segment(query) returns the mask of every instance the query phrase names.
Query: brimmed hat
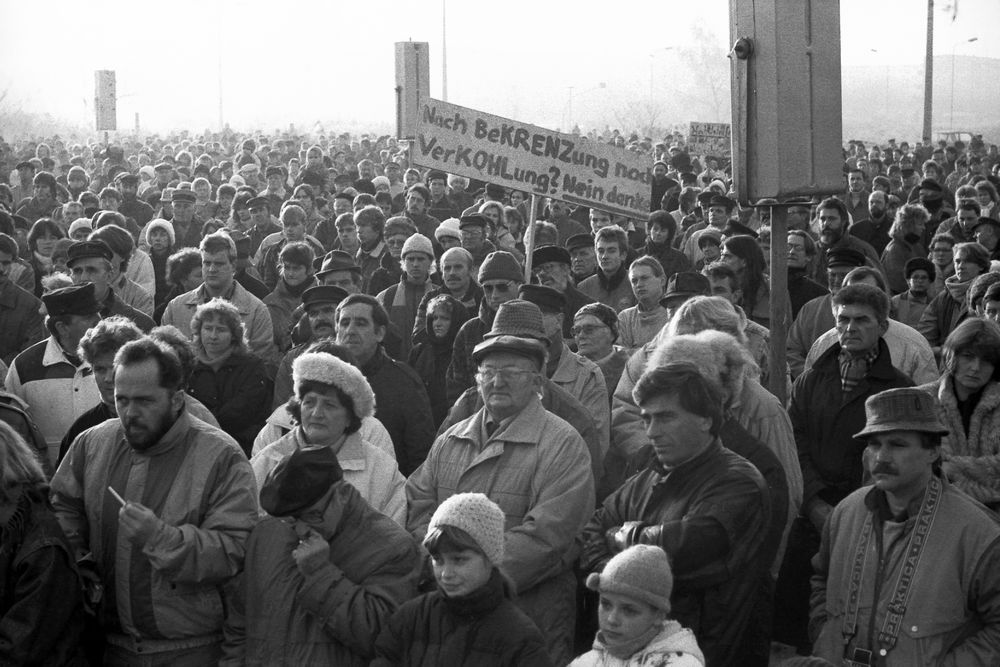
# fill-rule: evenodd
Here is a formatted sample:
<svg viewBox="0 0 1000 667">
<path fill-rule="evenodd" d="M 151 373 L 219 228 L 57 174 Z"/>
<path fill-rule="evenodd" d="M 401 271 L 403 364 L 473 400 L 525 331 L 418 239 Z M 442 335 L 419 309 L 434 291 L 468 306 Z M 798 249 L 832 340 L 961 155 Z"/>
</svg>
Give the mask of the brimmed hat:
<svg viewBox="0 0 1000 667">
<path fill-rule="evenodd" d="M 427 529 L 428 534 L 444 525 L 460 529 L 470 536 L 493 565 L 498 565 L 503 561 L 504 541 L 505 515 L 499 506 L 482 493 L 459 493 L 449 497 L 439 505 L 433 514 Z"/>
<path fill-rule="evenodd" d="M 322 257 L 314 260 L 314 268 L 318 269 L 315 275 L 319 279 L 328 274 L 334 272 L 347 270 L 361 273 L 361 268 L 350 254 L 344 251 L 336 250 L 329 252 Z"/>
<path fill-rule="evenodd" d="M 565 246 L 570 253 L 579 248 L 594 248 L 594 239 L 592 235 L 584 233 L 571 236 L 567 239 Z"/>
<path fill-rule="evenodd" d="M 262 486 L 259 498 L 261 507 L 269 514 L 276 517 L 288 516 L 305 509 L 318 501 L 336 483 L 343 479 L 343 471 L 331 447 L 325 447 L 299 448 L 282 460 L 267 476 Z"/>
<path fill-rule="evenodd" d="M 969 232 L 974 233 L 977 228 L 983 225 L 991 225 L 1000 232 L 1000 221 L 988 217 L 984 217 L 980 216 L 977 220 Z"/>
<path fill-rule="evenodd" d="M 178 202 L 196 203 L 196 196 L 191 190 L 175 189 L 172 193 L 172 197 L 171 201 L 175 203 Z"/>
<path fill-rule="evenodd" d="M 310 306 L 318 304 L 338 304 L 349 296 L 347 291 L 340 287 L 333 285 L 315 285 L 305 290 L 302 294 L 302 306 L 307 313 Z"/>
<path fill-rule="evenodd" d="M 269 208 L 269 201 L 267 197 L 258 195 L 247 200 L 247 209 L 251 209 L 261 207 L 265 208 Z"/>
<path fill-rule="evenodd" d="M 535 249 L 532 256 L 533 264 L 536 268 L 544 263 L 554 262 L 571 265 L 571 257 L 569 251 L 565 248 L 555 245 L 546 245 Z"/>
<path fill-rule="evenodd" d="M 518 294 L 519 298 L 535 304 L 543 313 L 547 312 L 552 313 L 562 313 L 566 303 L 566 298 L 563 293 L 551 287 L 531 284 L 521 284 Z"/>
<path fill-rule="evenodd" d="M 71 268 L 76 261 L 86 258 L 100 258 L 105 259 L 110 262 L 113 261 L 113 252 L 106 242 L 99 240 L 88 240 L 86 241 L 77 241 L 70 245 L 67 255 L 66 266 Z"/>
<path fill-rule="evenodd" d="M 670 598 L 673 586 L 673 574 L 665 551 L 657 546 L 637 544 L 621 552 L 608 561 L 601 573 L 590 573 L 586 580 L 587 588 L 594 591 L 616 594 L 642 601 L 658 609 L 669 612 L 671 608 Z"/>
<path fill-rule="evenodd" d="M 474 362 L 478 364 L 486 354 L 495 351 L 509 351 L 537 361 L 541 367 L 544 363 L 548 340 L 545 334 L 541 310 L 535 304 L 522 299 L 513 299 L 500 305 L 495 316 L 492 328 L 484 337 L 484 341 L 475 347 L 472 356 Z"/>
<path fill-rule="evenodd" d="M 677 272 L 669 278 L 665 294 L 660 300 L 660 304 L 666 307 L 670 301 L 681 298 L 686 299 L 696 296 L 711 296 L 711 285 L 707 277 L 698 272 L 690 271 Z"/>
<path fill-rule="evenodd" d="M 708 203 L 708 207 L 719 206 L 725 207 L 730 214 L 737 204 L 734 201 L 723 195 L 716 194 L 711 197 Z"/>
<path fill-rule="evenodd" d="M 488 218 L 484 215 L 477 213 L 471 213 L 473 214 L 463 215 L 459 221 L 459 228 L 463 229 L 467 227 L 479 227 L 485 229 L 489 227 L 490 223 Z"/>
<path fill-rule="evenodd" d="M 373 416 L 375 405 L 375 396 L 366 378 L 358 368 L 330 354 L 321 352 L 308 352 L 297 357 L 293 363 L 292 372 L 295 395 L 300 398 L 299 392 L 303 381 L 313 381 L 333 386 L 341 390 L 352 399 L 356 416 L 362 419 Z"/>
<path fill-rule="evenodd" d="M 53 290 L 47 294 L 43 294 L 41 298 L 45 306 L 47 314 L 51 317 L 57 317 L 67 315 L 78 315 L 82 316 L 93 315 L 101 310 L 96 298 L 95 286 L 89 282 Z"/>
<path fill-rule="evenodd" d="M 865 402 L 866 423 L 864 429 L 853 436 L 857 438 L 865 438 L 873 434 L 895 431 L 916 431 L 942 435 L 946 435 L 950 432 L 939 420 L 935 399 L 931 394 L 916 388 L 897 388 L 884 391 L 871 396 Z"/>
<path fill-rule="evenodd" d="M 722 233 L 727 237 L 742 235 L 750 236 L 755 239 L 759 237 L 758 233 L 749 227 L 735 220 L 729 220 L 726 225 Z"/>
</svg>

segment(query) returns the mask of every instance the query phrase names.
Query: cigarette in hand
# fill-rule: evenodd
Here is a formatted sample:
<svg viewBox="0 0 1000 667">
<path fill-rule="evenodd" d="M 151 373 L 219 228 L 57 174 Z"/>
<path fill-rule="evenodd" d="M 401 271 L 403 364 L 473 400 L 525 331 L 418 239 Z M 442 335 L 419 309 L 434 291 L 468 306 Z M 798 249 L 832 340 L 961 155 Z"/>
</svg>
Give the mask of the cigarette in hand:
<svg viewBox="0 0 1000 667">
<path fill-rule="evenodd" d="M 114 497 L 122 506 L 126 505 L 126 500 L 110 486 L 108 486 L 108 490 Z"/>
</svg>

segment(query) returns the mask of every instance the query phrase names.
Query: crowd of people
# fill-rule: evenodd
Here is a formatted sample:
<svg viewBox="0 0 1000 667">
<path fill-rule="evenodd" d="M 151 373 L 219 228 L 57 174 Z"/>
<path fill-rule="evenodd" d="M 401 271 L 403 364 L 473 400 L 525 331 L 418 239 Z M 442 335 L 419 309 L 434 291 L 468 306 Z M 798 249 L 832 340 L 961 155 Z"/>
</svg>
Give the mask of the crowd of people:
<svg viewBox="0 0 1000 667">
<path fill-rule="evenodd" d="M 741 207 L 717 158 L 689 155 L 679 135 L 660 142 L 615 134 L 610 142 L 651 156 L 652 211 L 632 219 L 410 164 L 407 146 L 389 137 L 239 135 L 129 139 L 111 146 L 61 139 L 0 145 L 0 314 L 0 665 L 589 665 L 765 666 L 782 645 L 789 665 L 997 665 L 1000 655 L 1000 154 L 979 137 L 966 145 L 850 142 L 844 149 L 844 192 L 786 201 L 787 292 L 770 288 L 772 199 Z M 773 377 L 771 328 L 787 329 L 786 371 Z M 772 321 L 772 300 L 784 302 L 787 321 Z"/>
</svg>

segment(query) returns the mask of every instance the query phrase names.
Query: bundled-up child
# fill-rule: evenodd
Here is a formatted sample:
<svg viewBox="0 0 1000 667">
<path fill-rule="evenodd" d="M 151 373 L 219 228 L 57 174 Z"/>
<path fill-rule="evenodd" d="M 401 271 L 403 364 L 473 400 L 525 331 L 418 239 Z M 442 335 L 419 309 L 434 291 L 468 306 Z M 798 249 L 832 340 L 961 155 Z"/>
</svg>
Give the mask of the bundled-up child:
<svg viewBox="0 0 1000 667">
<path fill-rule="evenodd" d="M 891 298 L 891 309 L 894 314 L 893 318 L 915 329 L 919 322 L 925 309 L 934 295 L 933 290 L 936 277 L 936 268 L 930 260 L 920 257 L 909 258 L 904 267 L 904 276 L 909 289 Z"/>
<path fill-rule="evenodd" d="M 504 552 L 504 514 L 498 506 L 482 493 L 460 493 L 447 498 L 433 514 L 423 543 L 430 555 L 437 586 L 436 590 L 404 603 L 391 618 L 376 641 L 376 657 L 370 666 L 475 667 L 481 666 L 542 667 L 551 665 L 541 634 L 535 625 L 512 601 L 512 585 L 499 568 Z"/>
<path fill-rule="evenodd" d="M 155 277 L 155 288 L 154 301 L 157 305 L 161 303 L 171 289 L 167 279 L 167 261 L 172 253 L 175 242 L 175 232 L 170 222 L 166 220 L 157 218 L 149 222 L 144 229 L 144 245 L 149 248 L 149 255 L 152 261 Z"/>
<path fill-rule="evenodd" d="M 586 586 L 600 594 L 598 613 L 599 629 L 592 650 L 573 661 L 569 667 L 705 667 L 704 658 L 693 633 L 669 617 L 673 578 L 667 555 L 661 548 L 648 545 L 635 545 L 619 553 L 609 561 L 601 573 L 591 573 L 586 580 Z"/>
</svg>

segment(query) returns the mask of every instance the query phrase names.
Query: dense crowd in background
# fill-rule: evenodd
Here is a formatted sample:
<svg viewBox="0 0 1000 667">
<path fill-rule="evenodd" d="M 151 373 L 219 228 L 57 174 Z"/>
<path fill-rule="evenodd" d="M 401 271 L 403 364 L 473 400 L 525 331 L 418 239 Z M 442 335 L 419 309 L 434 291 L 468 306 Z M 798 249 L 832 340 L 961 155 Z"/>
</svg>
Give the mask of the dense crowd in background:
<svg viewBox="0 0 1000 667">
<path fill-rule="evenodd" d="M 842 193 L 737 203 L 726 158 L 690 154 L 679 131 L 658 140 L 613 131 L 589 138 L 649 156 L 653 177 L 650 213 L 632 218 L 414 165 L 406 142 L 383 136 L 225 133 L 121 139 L 112 144 L 59 137 L 0 144 L 0 340 L 0 664 L 147 665 L 767 665 L 780 646 L 792 665 L 992 665 L 1000 656 L 1000 153 L 978 136 L 966 143 L 850 142 L 844 147 Z M 787 228 L 787 292 L 771 290 L 771 221 L 780 206 Z M 773 378 L 771 330 L 787 331 L 786 371 Z"/>
</svg>

